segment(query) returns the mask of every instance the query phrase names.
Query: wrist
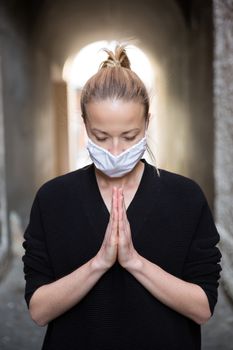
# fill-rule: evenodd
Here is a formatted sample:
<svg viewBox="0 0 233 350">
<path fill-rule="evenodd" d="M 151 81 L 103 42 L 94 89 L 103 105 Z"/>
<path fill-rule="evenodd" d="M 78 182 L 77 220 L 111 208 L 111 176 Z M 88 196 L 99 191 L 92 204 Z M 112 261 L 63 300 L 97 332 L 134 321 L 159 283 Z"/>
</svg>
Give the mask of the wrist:
<svg viewBox="0 0 233 350">
<path fill-rule="evenodd" d="M 128 272 L 133 273 L 142 271 L 143 267 L 143 257 L 139 254 L 137 253 L 124 267 Z"/>
<path fill-rule="evenodd" d="M 98 256 L 96 256 L 91 259 L 91 266 L 92 270 L 103 274 L 107 271 L 110 267 L 109 267 L 100 260 Z"/>
</svg>

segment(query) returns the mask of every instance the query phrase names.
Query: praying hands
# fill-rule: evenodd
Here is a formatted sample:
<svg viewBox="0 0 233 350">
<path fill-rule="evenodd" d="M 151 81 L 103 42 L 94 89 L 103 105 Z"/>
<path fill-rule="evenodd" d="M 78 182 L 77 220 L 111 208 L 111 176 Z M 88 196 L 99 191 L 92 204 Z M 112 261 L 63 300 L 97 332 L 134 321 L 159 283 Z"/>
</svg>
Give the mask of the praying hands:
<svg viewBox="0 0 233 350">
<path fill-rule="evenodd" d="M 114 187 L 112 193 L 112 197 L 110 217 L 108 225 L 106 230 L 105 235 L 101 248 L 97 254 L 96 259 L 99 263 L 101 267 L 109 268 L 114 264 L 117 258 L 122 267 L 126 268 L 133 264 L 137 261 L 138 254 L 133 245 L 130 226 L 127 216 L 122 188 L 118 188 Z"/>
</svg>

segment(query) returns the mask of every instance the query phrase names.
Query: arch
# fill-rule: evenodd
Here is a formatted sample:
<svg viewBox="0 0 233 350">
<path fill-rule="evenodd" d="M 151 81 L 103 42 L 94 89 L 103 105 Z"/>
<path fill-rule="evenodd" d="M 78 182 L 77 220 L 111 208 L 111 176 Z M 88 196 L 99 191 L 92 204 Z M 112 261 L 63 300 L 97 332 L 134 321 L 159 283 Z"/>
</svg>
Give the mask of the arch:
<svg viewBox="0 0 233 350">
<path fill-rule="evenodd" d="M 108 40 L 100 40 L 102 41 L 93 42 L 86 45 L 77 53 L 66 59 L 63 70 L 63 79 L 67 82 L 68 100 L 68 122 L 69 156 L 69 165 L 70 171 L 90 163 L 90 160 L 85 146 L 87 141 L 87 137 L 81 116 L 80 105 L 80 98 L 81 90 L 86 81 L 94 74 L 97 72 L 99 65 L 108 55 L 100 49 L 107 48 L 114 49 L 117 40 L 106 41 Z M 139 76 L 143 81 L 148 89 L 149 95 L 153 96 L 154 85 L 155 81 L 154 79 L 155 73 L 149 59 L 141 49 L 135 45 L 129 44 L 126 49 L 131 63 L 131 67 Z M 155 95 L 151 102 L 150 112 L 154 115 L 156 111 Z M 155 134 L 158 128 L 153 128 L 154 124 L 149 129 L 148 134 Z M 150 163 L 151 160 L 148 154 L 144 155 Z M 150 146 L 154 152 L 153 145 Z"/>
<path fill-rule="evenodd" d="M 194 8 L 191 4 L 188 8 L 190 19 L 190 25 L 188 25 L 183 12 L 182 2 L 173 0 L 155 1 L 147 0 L 142 2 L 138 0 L 133 2 L 126 0 L 122 3 L 101 0 L 93 4 L 91 13 L 87 2 L 78 2 L 74 0 L 65 3 L 61 0 L 54 2 L 47 2 L 41 14 L 39 23 L 43 22 L 43 26 L 38 25 L 35 33 L 38 44 L 45 48 L 51 60 L 59 65 L 61 71 L 67 58 L 76 53 L 89 42 L 101 40 L 103 37 L 107 40 L 115 39 L 120 40 L 127 38 L 137 38 L 140 47 L 150 59 L 152 65 L 158 68 L 156 76 L 156 90 L 157 114 L 153 121 L 155 125 L 154 130 L 159 129 L 159 133 L 152 135 L 156 143 L 158 165 L 166 169 L 186 175 L 198 181 L 205 190 L 210 203 L 213 208 L 214 185 L 213 172 L 213 131 L 211 50 L 212 46 L 211 21 L 212 15 L 210 1 L 197 3 Z"/>
</svg>

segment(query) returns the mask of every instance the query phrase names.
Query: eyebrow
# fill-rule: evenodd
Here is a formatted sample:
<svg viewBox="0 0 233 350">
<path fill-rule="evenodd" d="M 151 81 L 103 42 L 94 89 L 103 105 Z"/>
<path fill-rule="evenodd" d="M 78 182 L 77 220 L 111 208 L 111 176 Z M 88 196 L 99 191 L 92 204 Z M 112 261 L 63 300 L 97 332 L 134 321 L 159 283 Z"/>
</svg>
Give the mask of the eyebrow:
<svg viewBox="0 0 233 350">
<path fill-rule="evenodd" d="M 140 131 L 140 128 L 137 128 L 133 129 L 123 132 L 122 135 L 124 135 L 134 131 Z M 94 128 L 90 130 L 94 131 L 99 132 L 106 135 L 109 135 L 107 132 Z"/>
</svg>

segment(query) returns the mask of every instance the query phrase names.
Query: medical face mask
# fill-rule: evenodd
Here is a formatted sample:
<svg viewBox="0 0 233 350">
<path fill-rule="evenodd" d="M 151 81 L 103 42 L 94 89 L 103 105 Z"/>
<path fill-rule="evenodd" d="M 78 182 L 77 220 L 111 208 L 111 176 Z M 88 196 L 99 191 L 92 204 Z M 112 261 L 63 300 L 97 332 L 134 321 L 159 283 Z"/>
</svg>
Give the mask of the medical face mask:
<svg viewBox="0 0 233 350">
<path fill-rule="evenodd" d="M 110 177 L 120 177 L 126 174 L 131 171 L 142 157 L 146 149 L 147 142 L 146 141 L 146 137 L 143 137 L 140 141 L 124 151 L 120 155 L 115 156 L 105 149 L 97 145 L 88 137 L 87 149 L 91 158 L 97 169 L 98 169 Z"/>
</svg>

